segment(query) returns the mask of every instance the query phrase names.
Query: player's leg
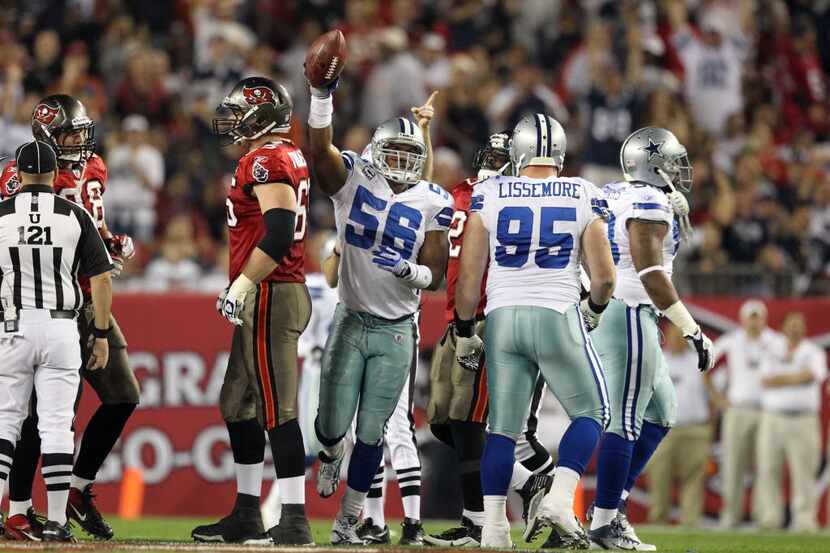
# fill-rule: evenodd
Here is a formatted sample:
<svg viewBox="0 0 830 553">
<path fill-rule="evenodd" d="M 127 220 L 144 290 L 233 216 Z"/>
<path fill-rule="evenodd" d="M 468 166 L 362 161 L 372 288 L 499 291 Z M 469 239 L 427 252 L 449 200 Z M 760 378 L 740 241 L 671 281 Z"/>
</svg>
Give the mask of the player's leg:
<svg viewBox="0 0 830 553">
<path fill-rule="evenodd" d="M 385 496 L 386 480 L 385 476 L 386 468 L 384 459 L 382 458 L 376 474 L 373 480 L 364 505 L 363 518 L 357 532 L 358 536 L 367 544 L 390 544 L 390 532 L 385 520 Z"/>
<path fill-rule="evenodd" d="M 15 448 L 11 471 L 8 478 L 9 498 L 9 510 L 5 528 L 5 535 L 7 539 L 15 540 L 34 541 L 40 540 L 43 528 L 42 518 L 34 509 L 32 502 L 32 490 L 34 479 L 41 453 L 40 449 L 41 443 L 37 427 L 36 403 L 35 394 L 32 394 L 32 399 L 29 403 L 29 414 L 23 422 L 21 429 L 20 436 Z"/>
<path fill-rule="evenodd" d="M 336 308 L 331 332 L 328 336 L 322 360 L 320 388 L 317 416 L 315 420 L 315 435 L 322 448 L 319 453 L 320 463 L 317 476 L 317 491 L 323 497 L 328 497 L 334 494 L 340 481 L 341 467 L 345 452 L 343 441 L 353 422 L 360 396 L 366 362 L 366 355 L 363 345 L 366 331 L 364 327 L 363 315 L 348 309 L 341 304 Z"/>
<path fill-rule="evenodd" d="M 532 348 L 523 335 L 532 323 L 523 308 L 510 307 L 495 310 L 488 316 L 484 341 L 486 350 L 488 389 L 490 400 L 489 431 L 481 463 L 482 489 L 484 502 L 485 520 L 482 532 L 481 547 L 511 547 L 512 543 L 506 512 L 506 497 L 512 474 L 515 457 L 515 444 L 526 418 L 526 407 L 530 402 L 534 386 L 538 376 L 538 368 L 528 355 Z"/>
<path fill-rule="evenodd" d="M 191 534 L 195 541 L 227 543 L 266 543 L 270 541 L 265 534 L 259 507 L 264 458 L 265 438 L 264 430 L 257 418 L 258 409 L 257 386 L 247 367 L 253 365 L 254 339 L 253 324 L 254 300 L 243 309 L 243 326 L 234 328 L 229 359 L 219 399 L 219 407 L 227 428 L 233 457 L 236 480 L 236 494 L 234 506 L 230 514 L 215 523 L 196 527 Z"/>
<path fill-rule="evenodd" d="M 552 536 L 557 536 L 563 546 L 587 547 L 587 539 L 573 512 L 574 497 L 578 483 L 596 447 L 602 432 L 609 420 L 608 394 L 601 365 L 576 307 L 571 307 L 564 314 L 548 309 L 528 308 L 530 323 L 524 333 L 535 346 L 538 364 L 549 388 L 561 403 L 571 422 L 560 442 L 557 464 L 550 491 L 543 499 L 538 509 L 529 513 L 525 539 L 532 540 L 545 526 L 553 528 Z"/>
<path fill-rule="evenodd" d="M 81 374 L 96 392 L 101 403 L 85 427 L 73 471 L 68 507 L 68 516 L 88 533 L 98 538 L 109 539 L 113 536 L 112 528 L 102 516 L 95 503 L 92 488 L 98 472 L 120 436 L 126 424 L 139 402 L 140 388 L 129 363 L 126 340 L 115 319 L 110 317 L 110 330 L 107 336 L 110 354 L 107 366 L 100 371 L 89 371 L 82 369 Z M 93 307 L 89 305 L 83 311 L 79 325 L 82 348 L 82 368 L 86 363 L 89 353 L 87 346 L 94 318 Z"/>
<path fill-rule="evenodd" d="M 367 356 L 357 415 L 355 446 L 348 466 L 347 487 L 331 535 L 333 545 L 363 544 L 356 534 L 358 518 L 382 458 L 384 429 L 397 404 L 408 377 L 416 342 L 414 324 L 411 319 L 395 323 L 385 322 L 368 315 L 362 315 L 366 329 Z"/>
<path fill-rule="evenodd" d="M 538 419 L 546 389 L 544 378 L 540 374 L 535 385 L 527 417 L 522 434 L 517 441 L 515 454 L 516 460 L 511 481 L 511 488 L 517 492 L 522 500 L 522 519 L 526 522 L 532 504 L 539 502 L 550 489 L 553 479 L 554 462 L 549 452 L 539 441 L 537 435 Z"/>
<path fill-rule="evenodd" d="M 72 541 L 67 516 L 67 504 L 69 496 L 74 454 L 74 433 L 72 427 L 74 417 L 75 397 L 80 381 L 80 374 L 77 369 L 81 364 L 81 353 L 78 344 L 79 336 L 74 320 L 52 320 L 46 326 L 39 349 L 45 362 L 40 363 L 34 374 L 34 385 L 37 397 L 38 428 L 42 445 L 42 470 L 47 496 L 47 520 L 42 535 L 43 541 Z"/>
</svg>

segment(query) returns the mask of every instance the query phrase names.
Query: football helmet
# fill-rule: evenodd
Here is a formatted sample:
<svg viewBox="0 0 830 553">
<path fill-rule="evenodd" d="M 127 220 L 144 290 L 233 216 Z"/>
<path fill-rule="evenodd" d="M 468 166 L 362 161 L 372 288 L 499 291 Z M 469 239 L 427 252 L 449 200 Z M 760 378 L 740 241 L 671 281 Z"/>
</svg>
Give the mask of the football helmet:
<svg viewBox="0 0 830 553">
<path fill-rule="evenodd" d="M 290 123 L 293 107 L 293 103 L 285 87 L 265 77 L 249 77 L 238 82 L 217 108 L 217 117 L 213 119 L 213 131 L 219 138 L 219 142 L 223 146 L 256 139 L 268 133 L 287 132 L 290 128 Z"/>
<path fill-rule="evenodd" d="M 516 174 L 528 166 L 533 165 L 554 167 L 561 170 L 563 166 L 567 147 L 567 139 L 563 128 L 555 119 L 542 113 L 536 113 L 522 118 L 513 129 L 510 144 L 510 158 Z"/>
<path fill-rule="evenodd" d="M 421 128 L 405 117 L 398 117 L 389 120 L 378 126 L 373 135 L 371 142 L 371 155 L 372 163 L 379 172 L 387 179 L 397 183 L 413 185 L 417 183 L 422 179 L 423 169 L 426 158 L 426 146 Z"/>
<path fill-rule="evenodd" d="M 498 174 L 507 175 L 511 175 L 509 142 L 510 140 L 509 131 L 504 131 L 489 136 L 486 144 L 477 151 L 472 165 L 477 172 L 477 177 L 481 179 Z"/>
<path fill-rule="evenodd" d="M 685 148 L 669 130 L 657 127 L 644 127 L 634 132 L 623 142 L 620 152 L 620 163 L 625 181 L 644 183 L 661 189 L 669 188 L 665 178 L 669 179 L 674 187 L 685 192 L 690 191 L 692 184 L 692 168 Z M 661 171 L 665 176 L 661 176 Z"/>
<path fill-rule="evenodd" d="M 41 99 L 36 105 L 32 114 L 31 126 L 33 135 L 36 139 L 50 144 L 55 151 L 58 161 L 65 163 L 77 163 L 85 161 L 94 153 L 95 143 L 95 124 L 89 117 L 83 104 L 77 99 L 65 94 L 54 94 Z M 80 144 L 60 144 L 60 139 L 63 134 L 79 132 L 82 138 Z"/>
</svg>

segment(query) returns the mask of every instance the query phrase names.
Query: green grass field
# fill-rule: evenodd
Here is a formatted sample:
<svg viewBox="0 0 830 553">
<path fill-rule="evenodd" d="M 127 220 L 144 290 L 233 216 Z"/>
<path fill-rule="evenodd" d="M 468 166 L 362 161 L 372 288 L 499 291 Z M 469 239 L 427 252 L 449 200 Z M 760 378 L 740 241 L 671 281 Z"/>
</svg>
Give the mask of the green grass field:
<svg viewBox="0 0 830 553">
<path fill-rule="evenodd" d="M 687 530 L 671 527 L 639 526 L 638 530 L 641 538 L 657 545 L 660 552 L 671 553 L 827 553 L 830 549 L 830 535 L 827 531 L 817 534 L 794 534 L 783 532 L 724 532 L 713 530 Z M 174 518 L 145 518 L 135 521 L 111 519 L 118 540 L 102 543 L 85 541 L 73 547 L 86 551 L 180 551 L 197 549 L 188 537 L 193 527 L 206 521 L 198 519 Z M 328 543 L 329 521 L 318 521 L 313 524 L 315 539 L 320 545 Z M 22 547 L 12 542 L 0 542 L 0 551 L 9 550 L 32 549 L 31 545 Z M 446 523 L 433 521 L 426 524 L 426 531 L 433 532 L 446 528 Z M 533 549 L 521 541 L 520 531 L 517 527 L 514 533 L 514 541 L 519 549 Z M 399 536 L 398 523 L 392 523 L 393 540 Z M 216 546 L 200 546 L 198 550 L 229 549 Z M 402 550 L 397 547 L 386 547 L 389 551 Z M 235 548 L 255 551 L 261 548 Z M 360 552 L 369 550 L 357 548 L 351 551 Z M 75 531 L 79 537 L 83 537 L 80 531 Z M 283 552 L 289 548 L 279 548 Z M 542 538 L 535 545 L 542 543 Z M 431 549 L 436 553 L 441 550 Z"/>
</svg>

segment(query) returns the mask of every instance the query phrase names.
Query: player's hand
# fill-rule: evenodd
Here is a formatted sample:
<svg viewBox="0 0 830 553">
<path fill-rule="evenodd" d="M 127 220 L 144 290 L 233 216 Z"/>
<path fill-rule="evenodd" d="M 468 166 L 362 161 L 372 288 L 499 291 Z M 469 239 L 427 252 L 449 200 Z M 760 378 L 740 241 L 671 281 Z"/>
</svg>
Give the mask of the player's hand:
<svg viewBox="0 0 830 553">
<path fill-rule="evenodd" d="M 217 301 L 217 305 L 220 315 L 236 326 L 243 326 L 242 314 L 244 309 L 246 295 L 256 290 L 256 285 L 247 277 L 241 273 L 234 281 L 219 297 Z"/>
<path fill-rule="evenodd" d="M 403 278 L 407 276 L 411 273 L 411 268 L 409 262 L 403 258 L 399 252 L 387 246 L 382 245 L 372 252 L 373 256 L 372 262 L 381 269 L 392 273 L 399 278 Z"/>
<path fill-rule="evenodd" d="M 607 304 L 600 309 L 590 300 L 590 296 L 581 301 L 579 309 L 587 331 L 590 332 L 598 326 L 603 312 Z"/>
<path fill-rule="evenodd" d="M 712 369 L 714 365 L 714 360 L 713 343 L 702 331 L 699 326 L 697 330 L 693 335 L 687 335 L 683 337 L 694 347 L 698 355 L 698 369 L 702 372 Z"/>
<path fill-rule="evenodd" d="M 113 255 L 112 258 L 113 264 L 113 268 L 111 271 L 111 278 L 118 278 L 123 271 L 124 267 L 124 259 L 117 255 Z"/>
<path fill-rule="evenodd" d="M 133 258 L 135 254 L 135 248 L 134 243 L 131 237 L 125 234 L 115 234 L 105 240 L 105 244 L 111 255 L 122 257 L 124 260 Z"/>
<path fill-rule="evenodd" d="M 93 371 L 106 367 L 109 356 L 109 349 L 108 340 L 105 338 L 94 338 L 93 340 L 91 353 L 87 365 L 87 369 Z"/>
<path fill-rule="evenodd" d="M 315 87 L 310 84 L 306 78 L 306 81 L 309 86 L 309 90 L 311 95 L 318 98 L 327 98 L 332 95 L 337 88 L 339 84 L 339 76 L 326 85 L 322 87 Z"/>
<path fill-rule="evenodd" d="M 455 336 L 455 352 L 456 360 L 462 368 L 476 373 L 480 367 L 480 362 L 484 347 L 483 342 L 479 336 L 473 334 L 471 337 L 465 337 Z"/>
<path fill-rule="evenodd" d="M 415 116 L 419 127 L 424 131 L 428 128 L 434 115 L 434 108 L 432 104 L 439 91 L 433 91 L 423 106 L 416 107 L 412 107 L 411 111 Z"/>
<path fill-rule="evenodd" d="M 688 216 L 690 210 L 688 201 L 682 192 L 675 190 L 667 194 L 667 196 L 675 214 L 681 218 Z"/>
<path fill-rule="evenodd" d="M 219 315 L 223 315 L 223 308 L 224 304 L 230 285 L 229 285 L 217 296 L 216 303 L 216 310 Z"/>
</svg>

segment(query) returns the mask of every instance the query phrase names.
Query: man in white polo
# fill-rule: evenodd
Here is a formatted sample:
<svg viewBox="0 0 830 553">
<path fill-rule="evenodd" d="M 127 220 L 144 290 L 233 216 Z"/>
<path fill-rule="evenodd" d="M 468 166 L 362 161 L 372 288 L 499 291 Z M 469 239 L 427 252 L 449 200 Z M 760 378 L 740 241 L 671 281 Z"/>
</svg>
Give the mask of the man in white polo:
<svg viewBox="0 0 830 553">
<path fill-rule="evenodd" d="M 779 339 L 777 333 L 767 327 L 767 311 L 765 305 L 757 300 L 749 300 L 742 305 L 739 313 L 741 327 L 723 336 L 715 342 L 715 360 L 726 356 L 725 368 L 727 376 L 726 397 L 715 398 L 715 404 L 725 408 L 722 426 L 722 496 L 721 525 L 728 528 L 736 526 L 742 522 L 744 513 L 744 481 L 754 455 L 757 430 L 760 419 L 761 389 L 760 378 L 762 367 L 770 357 L 773 344 Z"/>
<path fill-rule="evenodd" d="M 820 461 L 820 430 L 818 414 L 820 406 L 821 388 L 827 373 L 826 352 L 806 338 L 806 324 L 802 313 L 791 311 L 783 321 L 782 330 L 785 339 L 778 342 L 772 363 L 763 364 L 761 378 L 762 417 L 758 431 L 757 457 L 758 461 L 758 480 L 757 484 L 759 523 L 763 528 L 777 529 L 783 525 L 785 502 L 782 489 L 782 480 L 785 463 L 789 469 L 790 483 L 791 529 L 798 531 L 813 531 L 817 529 L 816 510 L 817 506 L 816 475 Z"/>
</svg>

